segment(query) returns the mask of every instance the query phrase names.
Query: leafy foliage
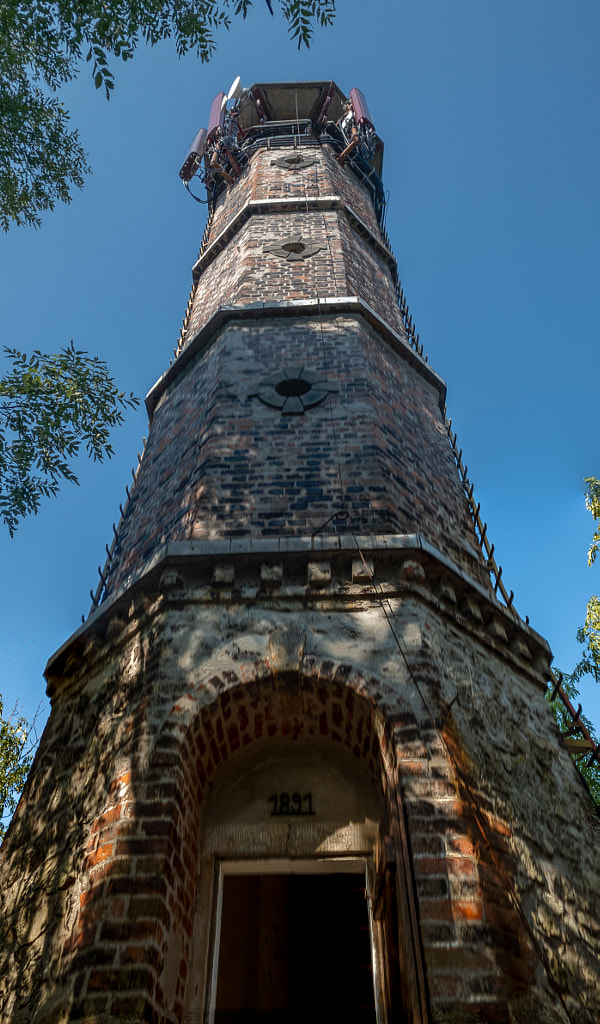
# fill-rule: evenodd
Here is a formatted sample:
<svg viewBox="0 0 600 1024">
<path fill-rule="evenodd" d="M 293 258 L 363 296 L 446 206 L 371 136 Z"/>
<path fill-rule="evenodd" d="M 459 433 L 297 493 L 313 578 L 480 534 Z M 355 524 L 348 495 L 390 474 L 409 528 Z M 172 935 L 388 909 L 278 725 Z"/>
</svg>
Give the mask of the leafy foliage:
<svg viewBox="0 0 600 1024">
<path fill-rule="evenodd" d="M 590 675 L 600 684 L 600 599 L 593 594 L 588 602 L 585 623 L 577 632 L 577 641 L 584 646 L 584 653 L 570 675 L 563 674 L 562 687 L 566 694 L 572 702 L 576 703 L 579 697 L 578 683 L 584 675 Z M 587 486 L 585 497 L 586 507 L 591 513 L 596 523 L 594 535 L 588 554 L 588 565 L 593 565 L 600 543 L 600 479 L 593 477 L 584 479 Z M 574 758 L 587 783 L 594 800 L 600 806 L 600 765 L 596 759 L 590 764 L 590 752 L 583 754 L 573 754 Z M 546 695 L 556 721 L 562 733 L 566 733 L 572 724 L 564 705 L 558 696 L 551 702 L 552 685 Z M 590 721 L 582 713 L 580 717 L 597 743 L 599 740 Z"/>
<path fill-rule="evenodd" d="M 138 399 L 118 391 L 104 361 L 74 349 L 72 344 L 57 354 L 45 355 L 36 350 L 30 357 L 14 349 L 4 349 L 13 366 L 11 372 L 0 380 L 0 515 L 12 536 L 20 519 L 32 512 L 37 513 L 42 497 L 56 494 L 63 479 L 78 482 L 70 463 L 78 454 L 83 443 L 89 456 L 99 461 L 114 454 L 109 440 L 110 430 L 124 421 L 124 409 L 137 406 Z"/>
<path fill-rule="evenodd" d="M 231 14 L 246 18 L 253 0 L 34 0 L 3 0 L 0 8 L 0 224 L 6 231 L 12 225 L 41 225 L 40 212 L 53 208 L 57 200 L 70 202 L 72 187 L 81 188 L 89 166 L 76 130 L 69 130 L 69 115 L 55 95 L 62 85 L 76 77 L 84 61 L 90 63 L 94 84 L 109 98 L 115 83 L 109 60 L 130 60 L 140 42 L 152 46 L 164 39 L 173 39 L 179 56 L 194 51 L 203 63 L 209 61 L 215 49 L 215 31 L 231 26 Z M 335 15 L 335 0 L 279 0 L 291 36 L 300 46 L 309 46 L 315 25 L 330 25 Z"/>
<path fill-rule="evenodd" d="M 70 202 L 72 185 L 81 189 L 88 169 L 86 154 L 79 142 L 77 132 L 68 130 L 68 115 L 56 97 L 49 97 L 22 77 L 10 82 L 0 78 L 0 225 L 6 231 L 11 226 L 31 225 L 37 227 L 41 224 L 40 212 L 54 208 L 56 201 Z"/>
<path fill-rule="evenodd" d="M 6 824 L 12 816 L 32 762 L 34 749 L 37 744 L 37 737 L 35 733 L 35 718 L 31 728 L 24 718 L 12 713 L 7 720 L 3 720 L 3 704 L 0 696 L 0 843 L 6 831 Z"/>
<path fill-rule="evenodd" d="M 577 641 L 585 647 L 584 653 L 572 674 L 573 681 L 578 682 L 581 677 L 586 674 L 592 675 L 596 682 L 600 683 L 600 599 L 593 594 L 588 603 L 584 625 L 577 630 Z"/>
<path fill-rule="evenodd" d="M 577 635 L 578 642 L 584 646 L 584 654 L 570 676 L 576 684 L 582 676 L 586 674 L 592 675 L 596 682 L 600 683 L 600 599 L 593 594 L 588 603 L 584 625 L 578 630 Z M 586 507 L 591 513 L 595 521 L 595 529 L 588 555 L 588 565 L 593 565 L 600 543 L 600 479 L 593 477 L 584 479 L 587 486 L 585 497 Z"/>
<path fill-rule="evenodd" d="M 600 546 L 600 479 L 593 477 L 585 478 L 585 483 L 588 484 L 585 497 L 586 506 L 592 515 L 597 524 L 588 554 L 588 565 L 592 565 L 595 561 L 598 550 Z"/>
</svg>

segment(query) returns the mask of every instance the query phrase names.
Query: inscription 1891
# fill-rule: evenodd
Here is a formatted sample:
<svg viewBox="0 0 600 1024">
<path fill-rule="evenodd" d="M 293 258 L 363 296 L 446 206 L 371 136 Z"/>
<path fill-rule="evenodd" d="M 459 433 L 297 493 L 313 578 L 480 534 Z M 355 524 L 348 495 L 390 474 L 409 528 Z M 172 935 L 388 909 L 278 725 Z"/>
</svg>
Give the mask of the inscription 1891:
<svg viewBox="0 0 600 1024">
<path fill-rule="evenodd" d="M 309 792 L 303 795 L 298 792 L 290 793 L 284 793 L 273 794 L 268 799 L 272 805 L 271 816 L 288 816 L 315 815 L 312 805 L 312 794 Z"/>
</svg>

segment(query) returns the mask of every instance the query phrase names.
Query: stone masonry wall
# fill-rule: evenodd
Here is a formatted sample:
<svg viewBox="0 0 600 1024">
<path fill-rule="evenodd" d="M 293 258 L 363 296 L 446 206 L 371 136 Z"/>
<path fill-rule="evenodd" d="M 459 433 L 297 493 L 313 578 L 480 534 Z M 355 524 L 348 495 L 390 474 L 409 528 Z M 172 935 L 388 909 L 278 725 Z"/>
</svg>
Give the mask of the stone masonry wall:
<svg viewBox="0 0 600 1024">
<path fill-rule="evenodd" d="M 4 912 L 0 926 L 0 1018 L 12 1024 L 65 1024 L 68 1020 L 181 1022 L 189 995 L 192 929 L 206 927 L 208 910 L 195 904 L 202 794 L 220 767 L 256 744 L 312 737 L 344 747 L 377 779 L 394 767 L 400 811 L 406 823 L 431 1022 L 512 1021 L 527 1024 L 568 1021 L 553 983 L 576 1021 L 591 1024 L 599 1017 L 600 884 L 597 868 L 598 821 L 544 702 L 541 688 L 495 653 L 493 641 L 465 643 L 465 631 L 410 590 L 387 602 L 400 650 L 381 608 L 364 587 L 345 588 L 345 601 L 314 593 L 310 600 L 281 596 L 276 604 L 238 601 L 228 592 L 178 584 L 169 598 L 139 594 L 69 654 L 50 679 L 54 704 L 30 780 L 2 849 L 1 875 Z"/>
</svg>

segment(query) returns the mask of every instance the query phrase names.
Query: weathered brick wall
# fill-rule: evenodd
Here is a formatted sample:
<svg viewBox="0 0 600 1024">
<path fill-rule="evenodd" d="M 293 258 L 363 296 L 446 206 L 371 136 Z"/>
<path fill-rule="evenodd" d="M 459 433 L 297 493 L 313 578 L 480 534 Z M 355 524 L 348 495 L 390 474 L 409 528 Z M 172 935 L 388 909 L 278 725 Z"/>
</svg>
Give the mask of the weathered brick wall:
<svg viewBox="0 0 600 1024">
<path fill-rule="evenodd" d="M 201 355 L 186 363 L 187 351 L 171 371 L 171 382 L 156 409 L 143 461 L 120 535 L 106 594 L 123 585 L 132 571 L 140 571 L 162 544 L 181 539 L 312 534 L 336 514 L 334 529 L 367 533 L 420 533 L 479 581 L 488 581 L 438 408 L 441 399 L 419 360 L 401 349 L 404 333 L 390 270 L 378 241 L 380 235 L 370 198 L 349 169 L 340 168 L 328 146 L 303 145 L 296 149 L 259 149 L 252 156 L 239 183 L 223 192 L 211 226 L 208 248 L 199 265 L 199 280 L 186 336 L 189 343 L 223 306 L 247 311 L 261 302 L 285 302 L 285 317 L 273 321 L 265 309 L 261 319 L 209 331 Z M 325 376 L 330 393 L 325 401 L 295 418 L 263 405 L 255 396 L 262 379 L 296 365 Z M 397 347 L 353 316 L 295 316 L 294 304 L 326 298 L 361 298 L 402 339 Z M 361 233 L 345 211 L 295 208 L 282 212 L 272 195 L 276 186 L 285 186 L 287 197 L 303 198 L 309 179 L 319 197 L 335 195 L 367 224 Z M 297 235 L 324 248 L 307 259 L 290 261 L 264 251 L 264 245 Z M 296 154 L 316 161 L 300 171 L 283 169 L 277 161 Z M 261 211 L 238 223 L 236 219 L 253 201 L 265 201 Z M 224 244 L 219 240 L 234 222 L 238 226 Z"/>
<path fill-rule="evenodd" d="M 203 270 L 199 280 L 186 333 L 189 342 L 221 306 L 244 306 L 259 301 L 289 301 L 354 295 L 360 297 L 378 312 L 401 336 L 405 334 L 389 267 L 369 245 L 357 236 L 342 210 L 282 212 L 276 209 L 268 214 L 255 214 L 241 226 L 222 252 Z M 279 245 L 299 235 L 306 244 L 323 247 L 307 259 L 290 261 L 263 250 L 266 245 Z"/>
<path fill-rule="evenodd" d="M 340 316 L 230 324 L 167 391 L 157 408 L 115 558 L 107 593 L 120 586 L 133 569 L 140 569 L 161 544 L 178 539 L 312 534 L 342 508 L 349 516 L 338 523 L 342 533 L 420 533 L 482 583 L 486 578 L 485 566 L 476 556 L 477 542 L 440 414 L 437 391 L 359 319 Z M 331 390 L 330 396 L 298 417 L 285 415 L 254 397 L 260 382 L 270 374 L 295 365 L 322 374 Z"/>
<path fill-rule="evenodd" d="M 259 150 L 253 154 L 240 181 L 221 195 L 213 217 L 205 254 L 198 266 L 199 278 L 186 334 L 188 343 L 221 305 L 242 305 L 258 301 L 358 295 L 374 307 L 400 334 L 404 333 L 389 265 L 373 247 L 369 233 L 380 243 L 381 235 L 370 197 L 351 172 L 340 168 L 328 146 L 317 148 L 303 146 L 298 149 Z M 264 251 L 264 246 L 300 234 L 305 242 L 324 247 L 308 259 L 289 262 Z M 337 198 L 367 227 L 366 237 L 361 237 L 349 220 L 346 208 L 325 212 L 310 206 L 309 198 Z M 275 161 L 299 154 L 315 160 L 314 164 L 300 170 L 286 170 Z M 214 257 L 214 245 L 228 228 L 233 235 Z M 283 199 L 297 201 L 294 209 L 284 211 L 279 207 Z M 244 222 L 239 220 L 241 214 L 253 211 L 252 202 L 263 204 Z"/>
<path fill-rule="evenodd" d="M 326 298 L 361 298 L 403 340 L 405 336 L 395 294 L 390 266 L 382 254 L 379 229 L 370 199 L 350 170 L 340 168 L 328 146 L 312 145 L 296 148 L 255 151 L 240 181 L 221 196 L 211 227 L 208 248 L 199 265 L 199 280 L 186 336 L 189 343 L 222 306 L 248 311 L 262 301 L 286 303 L 287 316 L 279 320 L 262 319 L 217 329 L 204 341 L 201 355 L 185 363 L 160 400 L 112 566 L 107 595 L 123 584 L 133 570 L 140 571 L 162 544 L 180 539 L 311 534 L 337 513 L 336 527 L 370 533 L 419 532 L 481 581 L 487 577 L 442 424 L 439 393 L 385 340 L 353 316 L 294 316 L 294 304 Z M 324 375 L 330 390 L 327 400 L 297 418 L 262 405 L 255 395 L 262 379 L 296 365 Z M 315 195 L 338 197 L 367 225 L 359 230 L 344 209 L 294 209 L 282 212 L 273 197 L 284 185 L 287 199 L 304 197 L 309 180 Z M 296 235 L 324 248 L 307 259 L 290 261 L 263 251 L 265 245 Z M 316 161 L 300 171 L 283 169 L 276 161 L 300 154 Z M 235 220 L 254 200 L 267 203 L 245 221 Z M 224 245 L 219 240 L 234 222 L 237 226 Z"/>
<path fill-rule="evenodd" d="M 337 196 L 349 205 L 377 238 L 381 237 L 379 227 L 369 193 L 359 182 L 350 168 L 341 168 L 334 158 L 333 150 L 330 145 L 302 139 L 300 148 L 287 147 L 268 149 L 259 149 L 253 154 L 240 179 L 235 186 L 222 193 L 217 202 L 209 240 L 209 245 L 226 229 L 249 202 L 273 199 L 292 198 L 302 199 L 320 196 Z M 299 170 L 281 168 L 276 161 L 287 156 L 295 156 L 300 154 L 316 162 Z"/>
<path fill-rule="evenodd" d="M 481 633 L 465 642 L 464 622 L 413 583 L 387 602 L 396 634 L 404 639 L 400 653 L 380 604 L 334 569 L 331 585 L 320 595 L 289 582 L 276 603 L 233 599 L 232 592 L 178 583 L 170 598 L 139 594 L 101 622 L 55 666 L 53 709 L 28 787 L 2 849 L 3 918 L 0 927 L 0 1018 L 15 1024 L 45 1024 L 81 1020 L 182 1021 L 193 969 L 192 948 L 203 792 L 222 767 L 259 743 L 317 739 L 346 748 L 384 788 L 393 783 L 406 825 L 432 1021 L 566 1021 L 543 966 L 543 957 L 575 1020 L 592 1023 L 599 1015 L 600 884 L 597 868 L 597 821 L 527 663 L 510 665 L 497 640 Z"/>
</svg>

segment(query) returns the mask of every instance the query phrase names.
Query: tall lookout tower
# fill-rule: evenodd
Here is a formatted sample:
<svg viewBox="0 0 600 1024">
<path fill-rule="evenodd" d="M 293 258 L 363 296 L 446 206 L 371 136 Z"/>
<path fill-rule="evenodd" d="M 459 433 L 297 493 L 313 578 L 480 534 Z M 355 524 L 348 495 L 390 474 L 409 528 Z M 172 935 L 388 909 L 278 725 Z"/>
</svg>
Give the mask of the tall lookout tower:
<svg viewBox="0 0 600 1024">
<path fill-rule="evenodd" d="M 210 210 L 176 357 L 147 396 L 150 433 L 89 617 L 50 660 L 46 672 L 52 710 L 29 781 L 2 850 L 2 909 L 0 924 L 0 1018 L 3 1024 L 114 1024 L 280 1024 L 284 1022 L 590 1024 L 600 1021 L 600 899 L 598 818 L 543 698 L 551 658 L 547 644 L 515 611 L 498 576 L 445 414 L 445 384 L 425 359 L 405 303 L 383 224 L 382 148 L 362 93 L 353 88 L 348 100 L 332 82 L 235 86 L 213 100 L 207 128 L 198 133 L 180 174 L 194 194 L 206 183 Z"/>
</svg>

